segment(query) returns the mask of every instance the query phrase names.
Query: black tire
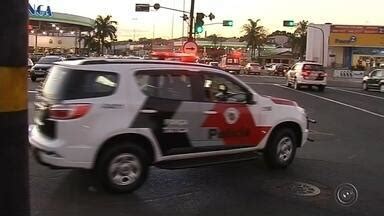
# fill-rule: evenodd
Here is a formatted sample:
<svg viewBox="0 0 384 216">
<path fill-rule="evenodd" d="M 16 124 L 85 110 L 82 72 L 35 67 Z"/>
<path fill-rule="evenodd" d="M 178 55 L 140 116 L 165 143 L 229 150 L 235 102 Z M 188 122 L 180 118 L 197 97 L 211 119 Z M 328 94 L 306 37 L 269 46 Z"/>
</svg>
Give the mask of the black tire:
<svg viewBox="0 0 384 216">
<path fill-rule="evenodd" d="M 117 193 L 126 193 L 131 192 L 140 187 L 145 181 L 147 177 L 149 165 L 149 160 L 148 153 L 144 149 L 133 143 L 125 142 L 121 143 L 117 143 L 108 148 L 103 152 L 101 154 L 97 162 L 96 171 L 98 178 L 102 184 L 105 189 L 110 192 Z M 110 172 L 112 168 L 111 163 L 120 159 L 123 160 L 131 159 L 130 164 L 120 162 L 120 167 L 115 167 L 116 172 L 124 172 L 124 169 L 128 173 L 127 169 L 136 171 L 138 176 L 130 183 L 125 181 L 130 181 L 128 176 L 120 176 L 121 184 L 114 182 Z M 136 168 L 131 167 L 136 163 L 139 164 Z M 127 173 L 122 175 L 128 175 Z"/>
<path fill-rule="evenodd" d="M 325 90 L 325 86 L 324 85 L 320 85 L 319 87 L 318 85 L 318 91 L 320 92 L 324 92 Z"/>
<path fill-rule="evenodd" d="M 31 78 L 30 76 L 31 80 L 31 81 L 36 82 L 37 80 L 36 76 L 35 76 L 31 74 Z"/>
<path fill-rule="evenodd" d="M 296 80 L 294 80 L 293 87 L 295 90 L 300 90 L 301 86 L 302 85 L 298 84 Z"/>
<path fill-rule="evenodd" d="M 266 148 L 264 151 L 264 159 L 268 167 L 272 169 L 283 169 L 288 167 L 292 162 L 294 158 L 296 153 L 296 149 L 298 145 L 298 140 L 293 130 L 288 128 L 281 128 L 273 132 L 270 137 L 267 144 Z M 282 146 L 287 152 L 283 152 L 280 152 L 283 150 Z M 284 153 L 288 156 L 284 157 Z M 289 140 L 291 144 L 287 143 Z M 289 156 L 288 151 L 290 151 Z M 285 144 L 284 141 L 287 141 Z"/>
<path fill-rule="evenodd" d="M 366 82 L 363 82 L 362 86 L 363 90 L 368 91 L 368 86 Z"/>
<path fill-rule="evenodd" d="M 291 86 L 292 88 L 292 85 L 289 80 L 288 77 L 286 81 L 286 86 L 290 88 Z"/>
</svg>

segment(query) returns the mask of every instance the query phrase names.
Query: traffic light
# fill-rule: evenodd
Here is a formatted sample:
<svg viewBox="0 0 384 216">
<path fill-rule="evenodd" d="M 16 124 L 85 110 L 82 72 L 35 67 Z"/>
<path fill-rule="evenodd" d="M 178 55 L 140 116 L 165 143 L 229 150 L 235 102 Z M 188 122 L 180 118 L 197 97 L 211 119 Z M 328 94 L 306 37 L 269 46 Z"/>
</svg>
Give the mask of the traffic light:
<svg viewBox="0 0 384 216">
<path fill-rule="evenodd" d="M 232 27 L 233 25 L 233 21 L 231 20 L 223 20 L 223 26 L 228 26 Z"/>
<path fill-rule="evenodd" d="M 198 13 L 196 14 L 195 29 L 195 33 L 201 33 L 204 31 L 203 24 L 204 26 L 204 22 L 203 20 L 205 16 L 205 14 L 203 13 Z"/>
<path fill-rule="evenodd" d="M 292 27 L 296 26 L 295 22 L 292 20 L 284 20 L 283 22 L 283 26 L 286 27 Z"/>
<path fill-rule="evenodd" d="M 211 12 L 208 16 L 211 21 L 214 19 L 215 19 L 215 15 L 212 13 Z"/>
<path fill-rule="evenodd" d="M 138 12 L 149 12 L 150 10 L 150 5 L 148 4 L 136 4 L 135 7 L 135 11 Z"/>
</svg>

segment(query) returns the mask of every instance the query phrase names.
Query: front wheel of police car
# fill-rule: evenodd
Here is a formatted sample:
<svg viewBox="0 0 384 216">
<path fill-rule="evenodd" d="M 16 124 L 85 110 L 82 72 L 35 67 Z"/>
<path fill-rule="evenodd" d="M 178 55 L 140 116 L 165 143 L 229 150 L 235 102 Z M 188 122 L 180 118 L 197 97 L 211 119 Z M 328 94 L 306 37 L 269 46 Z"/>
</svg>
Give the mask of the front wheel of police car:
<svg viewBox="0 0 384 216">
<path fill-rule="evenodd" d="M 264 152 L 264 158 L 269 168 L 276 169 L 282 169 L 288 167 L 292 162 L 295 156 L 296 152 L 296 148 L 298 145 L 298 139 L 294 131 L 288 128 L 280 128 L 273 132 L 267 144 L 266 148 Z"/>
<path fill-rule="evenodd" d="M 145 182 L 147 176 L 149 165 L 148 155 L 144 149 L 132 143 L 118 143 L 113 145 L 102 152 L 98 160 L 96 170 L 98 177 L 103 185 L 108 191 L 118 193 L 132 192 L 139 187 Z"/>
</svg>

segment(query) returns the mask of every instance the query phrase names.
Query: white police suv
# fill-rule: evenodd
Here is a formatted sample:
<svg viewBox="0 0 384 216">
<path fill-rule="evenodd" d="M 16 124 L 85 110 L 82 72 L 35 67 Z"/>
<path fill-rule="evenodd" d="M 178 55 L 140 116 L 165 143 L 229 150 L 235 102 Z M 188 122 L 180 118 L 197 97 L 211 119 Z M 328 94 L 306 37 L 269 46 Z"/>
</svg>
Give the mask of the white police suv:
<svg viewBox="0 0 384 216">
<path fill-rule="evenodd" d="M 29 139 L 36 159 L 42 164 L 53 167 L 94 169 L 102 183 L 108 190 L 115 192 L 129 192 L 139 187 L 146 179 L 148 167 L 152 165 L 166 169 L 192 167 L 231 161 L 250 159 L 262 152 L 268 165 L 273 168 L 286 168 L 295 157 L 296 148 L 304 146 L 308 135 L 306 112 L 293 101 L 277 98 L 261 96 L 237 78 L 219 69 L 205 65 L 175 62 L 144 60 L 93 59 L 58 63 L 52 68 L 44 84 L 35 106 L 34 124 L 31 128 Z"/>
</svg>

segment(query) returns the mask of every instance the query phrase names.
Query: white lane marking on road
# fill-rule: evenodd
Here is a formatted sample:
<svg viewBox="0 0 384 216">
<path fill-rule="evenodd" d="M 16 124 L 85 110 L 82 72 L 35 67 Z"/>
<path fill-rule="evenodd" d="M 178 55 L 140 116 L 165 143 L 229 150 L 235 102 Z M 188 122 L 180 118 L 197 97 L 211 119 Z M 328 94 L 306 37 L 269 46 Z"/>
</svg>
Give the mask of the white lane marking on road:
<svg viewBox="0 0 384 216">
<path fill-rule="evenodd" d="M 281 88 L 289 89 L 293 91 L 294 91 L 311 96 L 321 99 L 338 104 L 344 106 L 357 110 L 373 115 L 379 117 L 384 118 L 384 115 L 370 111 L 365 109 L 348 104 L 338 101 L 328 98 L 305 92 L 289 88 L 278 84 L 273 84 Z"/>
<path fill-rule="evenodd" d="M 327 88 L 339 91 L 350 93 L 360 95 L 374 98 L 384 100 L 384 97 L 382 97 L 371 95 L 358 92 L 351 91 L 349 90 L 341 89 L 333 87 L 327 87 Z"/>
<path fill-rule="evenodd" d="M 274 85 L 274 83 L 270 83 L 258 82 L 245 82 L 246 84 L 251 85 Z"/>
<path fill-rule="evenodd" d="M 318 135 L 333 136 L 335 136 L 335 134 L 331 133 L 322 132 L 314 130 L 310 130 L 309 133 L 313 135 L 316 135 L 314 134 Z"/>
</svg>

